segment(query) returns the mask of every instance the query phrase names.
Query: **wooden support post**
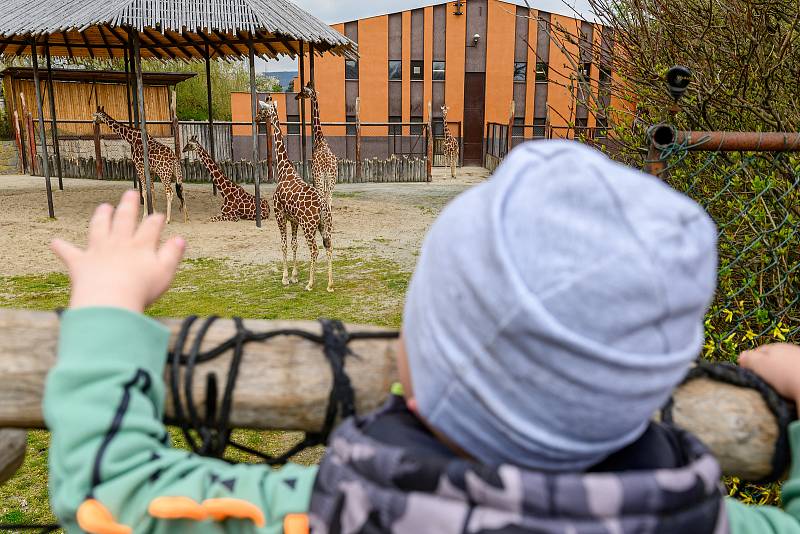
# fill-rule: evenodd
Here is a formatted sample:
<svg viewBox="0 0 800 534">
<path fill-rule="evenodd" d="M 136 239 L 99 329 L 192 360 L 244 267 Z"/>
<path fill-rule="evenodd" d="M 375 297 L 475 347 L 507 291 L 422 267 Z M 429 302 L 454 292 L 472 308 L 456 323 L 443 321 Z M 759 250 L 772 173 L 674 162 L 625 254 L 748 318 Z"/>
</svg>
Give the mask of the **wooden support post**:
<svg viewBox="0 0 800 534">
<path fill-rule="evenodd" d="M 49 41 L 46 45 L 46 63 L 48 74 L 48 81 L 49 103 L 51 119 L 51 133 L 54 150 L 54 156 L 56 165 L 56 169 L 58 178 L 59 190 L 63 190 L 63 175 L 57 124 L 57 117 L 54 94 L 54 84 L 52 72 L 50 48 Z"/>
<path fill-rule="evenodd" d="M 140 40 L 138 30 L 131 30 L 129 34 L 132 38 L 134 69 L 136 81 L 136 99 L 138 106 L 138 116 L 143 148 L 143 163 L 145 179 L 145 192 L 144 190 L 145 207 L 148 215 L 153 213 L 153 200 L 151 192 L 151 186 L 152 182 L 149 157 L 148 138 L 144 100 L 144 89 L 141 59 Z"/>
<path fill-rule="evenodd" d="M 301 162 L 302 177 L 306 180 L 309 180 L 306 172 L 307 152 L 306 133 L 306 99 L 300 99 L 299 102 L 300 106 L 301 132 L 300 142 L 301 152 L 300 162 Z M 304 56 L 305 58 L 304 41 L 299 42 L 300 51 L 299 60 L 300 82 L 301 87 L 299 92 L 303 91 L 306 85 L 305 77 L 305 73 Z"/>
<path fill-rule="evenodd" d="M 210 49 L 210 45 L 206 42 L 205 49 L 205 65 L 206 79 L 207 101 L 208 124 L 209 142 L 209 149 L 212 157 L 216 162 L 217 156 L 215 150 L 215 140 L 213 115 L 212 92 L 212 87 L 210 61 L 211 60 Z M 216 184 L 212 179 L 212 194 L 217 196 L 217 189 Z"/>
<path fill-rule="evenodd" d="M 279 336 L 266 341 L 245 344 L 231 409 L 230 424 L 235 428 L 318 431 L 323 422 L 332 380 L 329 366 L 321 345 L 297 336 Z M 723 383 L 707 378 L 694 378 L 678 387 L 673 395 L 671 413 L 676 425 L 694 434 L 709 447 L 719 461 L 725 475 L 756 479 L 770 474 L 779 430 L 777 421 L 758 390 Z M 56 363 L 60 321 L 55 313 L 0 309 L 0 328 L 4 341 L 0 346 L 0 428 L 43 428 L 42 399 L 47 373 Z M 349 346 L 359 357 L 347 358 L 345 369 L 354 387 L 357 413 L 365 413 L 383 403 L 395 378 L 396 344 L 393 339 L 355 339 Z M 206 376 L 215 372 L 219 383 L 226 383 L 231 355 L 228 351 L 220 357 L 197 364 L 191 389 L 200 418 L 205 412 Z M 245 320 L 244 327 L 253 332 L 293 329 L 321 335 L 321 326 L 318 322 Z M 200 346 L 200 351 L 209 351 L 237 334 L 234 321 L 220 319 L 210 327 Z M 173 347 L 182 323 L 180 319 L 159 319 L 171 332 L 169 346 Z M 165 412 L 168 417 L 174 415 L 169 382 L 167 388 Z M 379 328 L 347 325 L 349 332 L 378 332 Z M 193 324 L 186 347 L 190 346 L 203 321 Z M 787 464 L 789 458 L 777 458 Z"/>
<path fill-rule="evenodd" d="M 356 178 L 361 181 L 362 175 L 362 155 L 361 148 L 362 136 L 361 132 L 360 97 L 356 97 L 355 106 L 355 112 L 356 124 L 355 128 L 356 134 L 355 155 L 356 165 Z"/>
<path fill-rule="evenodd" d="M 26 148 L 26 155 L 28 162 L 28 170 L 31 175 L 38 174 L 38 165 L 36 155 L 36 151 L 35 130 L 33 124 L 32 115 L 28 109 L 24 93 L 20 91 L 19 95 L 21 104 L 22 118 L 24 129 L 24 137 Z"/>
<path fill-rule="evenodd" d="M 428 182 L 432 181 L 433 148 L 434 141 L 432 125 L 433 124 L 432 111 L 432 104 L 430 100 L 427 105 L 428 117 L 426 132 L 426 147 L 427 167 L 426 169 Z"/>
<path fill-rule="evenodd" d="M 128 126 L 133 128 L 133 117 L 131 87 L 131 77 L 129 59 L 129 50 L 127 46 L 124 47 L 124 66 L 126 81 L 126 105 Z"/>
<path fill-rule="evenodd" d="M 27 158 L 25 154 L 23 141 L 19 123 L 19 115 L 16 109 L 13 112 L 15 140 L 18 154 L 18 170 L 23 174 L 27 172 L 26 165 Z"/>
<path fill-rule="evenodd" d="M 257 119 L 258 111 L 257 92 L 255 76 L 255 51 L 252 39 L 248 40 L 250 85 L 251 101 L 252 135 L 253 153 L 253 164 L 255 167 L 255 184 L 256 226 L 260 228 L 262 222 L 260 186 L 261 170 L 259 163 L 259 139 Z M 269 136 L 270 129 L 268 125 L 267 132 Z"/>
<path fill-rule="evenodd" d="M 267 124 L 266 131 L 267 129 L 266 138 L 266 149 L 267 173 L 267 179 L 269 183 L 273 183 L 275 180 L 274 176 L 273 163 L 273 136 L 271 132 L 270 128 Z"/>
<path fill-rule="evenodd" d="M 176 96 L 176 91 L 174 86 L 170 86 L 170 106 L 169 108 L 172 125 L 175 149 L 175 153 L 179 160 L 181 158 L 183 146 L 182 147 L 181 137 L 178 118 L 177 119 Z"/>
<path fill-rule="evenodd" d="M 315 67 L 314 48 L 314 44 L 309 44 L 309 74 L 310 82 L 316 90 L 315 75 Z M 312 159 L 313 157 L 313 152 L 317 142 L 315 130 L 312 124 L 311 134 L 312 142 Z"/>
<path fill-rule="evenodd" d="M 50 218 L 55 218 L 54 212 L 52 192 L 52 188 L 50 180 L 50 171 L 43 110 L 43 103 L 40 78 L 39 74 L 37 48 L 36 38 L 33 38 L 31 44 L 33 72 L 38 115 L 39 128 L 40 128 L 39 136 L 42 147 L 42 166 L 45 179 L 48 208 L 48 213 Z"/>
<path fill-rule="evenodd" d="M 95 153 L 95 175 L 97 179 L 104 179 L 104 174 L 102 161 L 101 140 L 101 131 L 100 124 L 94 121 L 93 126 L 94 143 Z"/>
</svg>

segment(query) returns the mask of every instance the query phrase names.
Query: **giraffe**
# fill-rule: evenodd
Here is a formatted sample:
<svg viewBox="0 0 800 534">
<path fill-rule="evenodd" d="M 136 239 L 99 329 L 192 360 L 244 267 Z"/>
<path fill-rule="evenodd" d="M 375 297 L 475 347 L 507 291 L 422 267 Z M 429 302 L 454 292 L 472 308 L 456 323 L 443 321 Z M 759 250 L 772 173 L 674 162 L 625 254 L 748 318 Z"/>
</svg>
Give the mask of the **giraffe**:
<svg viewBox="0 0 800 534">
<path fill-rule="evenodd" d="M 183 197 L 183 175 L 180 159 L 173 150 L 149 137 L 148 138 L 148 145 L 150 169 L 160 178 L 164 187 L 166 199 L 166 220 L 169 224 L 171 217 L 172 191 L 171 182 L 174 175 L 176 182 L 176 191 L 184 218 L 184 222 L 188 222 L 188 210 Z M 96 111 L 92 116 L 95 122 L 99 124 L 104 123 L 115 133 L 130 144 L 133 159 L 140 185 L 140 190 L 144 191 L 145 183 L 143 149 L 141 132 L 118 122 L 105 112 L 104 107 L 98 106 Z M 144 195 L 144 216 L 148 213 L 147 200 L 147 195 Z M 151 180 L 151 198 L 153 195 L 153 184 Z"/>
<path fill-rule="evenodd" d="M 327 292 L 333 292 L 332 261 L 332 215 L 322 194 L 316 189 L 305 183 L 297 173 L 288 157 L 279 123 L 277 112 L 277 105 L 268 94 L 266 102 L 260 102 L 261 108 L 257 116 L 257 122 L 269 121 L 274 136 L 278 184 L 273 196 L 275 218 L 281 235 L 283 258 L 283 273 L 282 282 L 284 286 L 298 281 L 297 255 L 297 237 L 298 225 L 302 228 L 311 255 L 308 285 L 304 287 L 308 291 L 313 289 L 315 274 L 315 266 L 318 255 L 316 236 L 317 230 L 321 233 L 327 254 L 328 274 Z M 291 222 L 292 232 L 293 266 L 291 279 L 288 275 L 287 258 L 287 241 L 286 222 Z"/>
<path fill-rule="evenodd" d="M 314 145 L 312 151 L 312 173 L 314 185 L 326 201 L 329 211 L 331 210 L 332 196 L 338 177 L 338 161 L 324 137 L 321 126 L 319 105 L 317 93 L 313 86 L 313 82 L 309 82 L 305 88 L 297 95 L 296 99 L 311 99 L 312 121 L 314 136 Z"/>
<path fill-rule="evenodd" d="M 445 137 L 444 146 L 444 154 L 446 162 L 450 166 L 452 179 L 456 177 L 456 168 L 459 157 L 459 147 L 458 140 L 451 134 L 447 120 L 447 114 L 449 110 L 449 106 L 441 106 Z"/>
<path fill-rule="evenodd" d="M 210 218 L 211 222 L 246 220 L 256 220 L 256 206 L 255 197 L 239 185 L 230 180 L 222 171 L 208 152 L 198 141 L 197 136 L 192 136 L 183 150 L 184 153 L 196 152 L 199 158 L 209 171 L 212 180 L 220 192 L 223 199 L 223 203 L 220 214 Z M 261 213 L 265 219 L 269 217 L 270 208 L 267 199 L 261 199 Z"/>
</svg>

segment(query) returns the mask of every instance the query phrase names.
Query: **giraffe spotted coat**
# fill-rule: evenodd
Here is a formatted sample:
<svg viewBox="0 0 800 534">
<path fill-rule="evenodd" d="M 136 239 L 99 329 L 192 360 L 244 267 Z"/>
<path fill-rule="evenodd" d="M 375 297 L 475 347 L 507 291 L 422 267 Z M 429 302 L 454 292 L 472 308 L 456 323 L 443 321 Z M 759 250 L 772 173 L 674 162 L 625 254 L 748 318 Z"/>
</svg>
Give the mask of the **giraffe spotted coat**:
<svg viewBox="0 0 800 534">
<path fill-rule="evenodd" d="M 244 188 L 230 180 L 222 171 L 209 153 L 198 141 L 196 135 L 189 140 L 184 149 L 184 153 L 196 152 L 199 158 L 208 170 L 212 180 L 221 194 L 223 201 L 220 214 L 210 218 L 211 222 L 223 221 L 256 220 L 256 201 L 255 196 L 247 192 Z M 267 199 L 260 199 L 262 218 L 268 218 L 270 211 Z"/>
<path fill-rule="evenodd" d="M 275 141 L 275 146 L 278 184 L 273 196 L 275 219 L 281 235 L 283 258 L 283 272 L 282 283 L 286 285 L 298 282 L 297 251 L 297 227 L 301 227 L 311 255 L 309 270 L 309 279 L 305 289 L 310 291 L 314 286 L 316 260 L 318 256 L 318 248 L 316 240 L 316 232 L 321 233 L 326 251 L 328 267 L 328 292 L 333 291 L 332 265 L 332 216 L 325 200 L 316 189 L 305 183 L 297 173 L 288 157 L 279 123 L 277 112 L 277 104 L 268 97 L 267 102 L 262 102 L 257 118 L 258 122 L 269 121 Z M 287 261 L 287 236 L 286 225 L 288 221 L 292 227 L 293 266 L 291 279 L 288 274 Z"/>
<path fill-rule="evenodd" d="M 331 209 L 332 199 L 332 194 L 338 179 L 338 160 L 325 139 L 321 126 L 318 94 L 310 81 L 302 92 L 298 94 L 297 99 L 309 98 L 311 102 L 312 114 L 312 122 L 314 134 L 314 144 L 312 152 L 312 175 L 314 185 L 326 201 L 329 210 Z"/>
<path fill-rule="evenodd" d="M 451 175 L 454 179 L 456 176 L 456 169 L 459 158 L 459 144 L 457 139 L 451 133 L 447 120 L 447 115 L 449 111 L 449 106 L 442 106 L 442 117 L 444 128 L 445 141 L 444 142 L 444 152 L 445 160 L 450 167 L 451 171 Z"/>
<path fill-rule="evenodd" d="M 173 193 L 171 184 L 174 176 L 176 184 L 176 190 L 180 203 L 180 208 L 184 216 L 184 222 L 188 222 L 188 210 L 183 197 L 183 175 L 180 159 L 172 149 L 156 141 L 152 137 L 148 137 L 148 157 L 150 170 L 159 177 L 164 187 L 166 202 L 166 222 L 170 223 Z M 145 192 L 144 155 L 141 131 L 132 128 L 118 122 L 105 112 L 104 108 L 99 106 L 93 116 L 94 121 L 99 124 L 104 123 L 116 134 L 129 143 L 131 147 L 132 158 L 136 169 L 141 191 Z M 144 215 L 148 213 L 147 195 L 144 195 Z M 150 193 L 151 198 L 154 198 L 153 191 L 154 185 L 151 179 Z"/>
</svg>

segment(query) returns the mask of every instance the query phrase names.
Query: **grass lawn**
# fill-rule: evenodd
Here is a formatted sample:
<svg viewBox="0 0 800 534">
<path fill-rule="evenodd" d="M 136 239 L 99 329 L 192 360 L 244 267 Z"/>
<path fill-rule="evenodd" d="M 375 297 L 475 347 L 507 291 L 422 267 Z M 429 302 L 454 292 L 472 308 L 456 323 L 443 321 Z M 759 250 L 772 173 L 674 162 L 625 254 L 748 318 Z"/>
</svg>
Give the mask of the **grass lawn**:
<svg viewBox="0 0 800 534">
<path fill-rule="evenodd" d="M 363 259 L 340 254 L 334 265 L 335 293 L 326 293 L 325 255 L 318 264 L 315 290 L 306 293 L 303 288 L 308 276 L 308 264 L 301 262 L 300 283 L 284 288 L 281 284 L 281 264 L 239 265 L 216 259 L 189 260 L 184 263 L 169 293 L 147 311 L 148 315 L 178 317 L 195 314 L 201 316 L 216 315 L 263 319 L 299 319 L 314 320 L 325 316 L 353 323 L 372 324 L 396 328 L 400 325 L 404 294 L 411 274 L 401 271 L 394 262 L 380 259 Z M 50 512 L 47 493 L 47 452 L 49 437 L 47 431 L 33 431 L 29 433 L 27 457 L 23 466 L 13 478 L 0 487 L 0 523 L 53 522 L 54 518 Z M 65 275 L 55 273 L 35 276 L 0 277 L 0 307 L 48 310 L 66 306 L 68 301 L 68 280 Z M 301 438 L 301 433 L 238 431 L 233 435 L 236 440 L 253 447 L 276 454 Z M 301 463 L 316 462 L 323 451 L 319 449 L 306 451 L 296 458 Z M 173 428 L 172 434 L 175 445 L 180 446 L 183 440 Z M 246 455 L 231 454 L 231 459 L 247 460 Z"/>
</svg>

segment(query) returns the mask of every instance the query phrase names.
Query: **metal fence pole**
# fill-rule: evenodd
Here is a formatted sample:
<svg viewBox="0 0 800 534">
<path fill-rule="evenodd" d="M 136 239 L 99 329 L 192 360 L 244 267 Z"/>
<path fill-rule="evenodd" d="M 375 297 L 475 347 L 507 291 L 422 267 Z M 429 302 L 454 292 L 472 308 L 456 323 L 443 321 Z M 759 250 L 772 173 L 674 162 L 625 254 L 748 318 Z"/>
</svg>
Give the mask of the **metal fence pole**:
<svg viewBox="0 0 800 534">
<path fill-rule="evenodd" d="M 259 161 L 259 137 L 257 119 L 258 110 L 256 80 L 255 79 L 255 53 L 253 40 L 249 38 L 248 42 L 249 56 L 249 70 L 250 82 L 251 104 L 252 128 L 253 158 L 253 162 L 255 170 L 255 185 L 256 221 L 256 226 L 260 228 L 262 220 L 261 207 L 260 182 L 261 175 Z"/>
<path fill-rule="evenodd" d="M 48 156 L 48 149 L 47 149 L 42 96 L 40 79 L 38 67 L 37 47 L 36 38 L 33 38 L 31 43 L 32 61 L 33 73 L 38 112 L 38 119 L 40 131 L 40 141 L 42 145 L 42 153 L 43 171 L 45 178 L 49 218 L 55 218 L 54 211 Z"/>
<path fill-rule="evenodd" d="M 210 153 L 215 162 L 217 157 L 215 150 L 214 123 L 213 118 L 212 92 L 212 88 L 210 64 L 210 53 L 209 44 L 206 42 L 205 49 L 205 66 L 206 78 L 207 100 L 208 123 L 209 135 L 209 143 Z M 216 196 L 217 192 L 216 183 L 212 179 L 212 194 Z"/>
<path fill-rule="evenodd" d="M 54 95 L 54 83 L 52 73 L 51 58 L 49 42 L 46 42 L 46 63 L 48 74 L 49 103 L 51 118 L 51 133 L 54 150 L 57 174 L 58 178 L 59 190 L 63 190 L 63 176 L 60 152 L 60 147 L 58 135 L 56 111 Z"/>
<path fill-rule="evenodd" d="M 136 82 L 136 99 L 138 106 L 138 116 L 141 135 L 143 154 L 143 167 L 145 179 L 145 189 L 144 193 L 145 205 L 148 215 L 153 213 L 153 201 L 151 189 L 152 182 L 149 157 L 148 137 L 144 101 L 144 89 L 141 56 L 140 40 L 138 30 L 131 30 L 130 34 L 132 38 L 134 67 Z"/>
<path fill-rule="evenodd" d="M 302 174 L 303 178 L 307 180 L 308 178 L 306 171 L 307 154 L 306 131 L 306 99 L 299 99 L 300 108 L 301 128 L 300 147 L 301 145 L 301 156 L 300 158 Z M 305 53 L 304 48 L 304 41 L 299 42 L 300 49 L 299 60 L 300 82 L 301 87 L 299 91 L 301 94 L 306 85 L 305 78 L 305 70 L 304 57 Z"/>
</svg>

